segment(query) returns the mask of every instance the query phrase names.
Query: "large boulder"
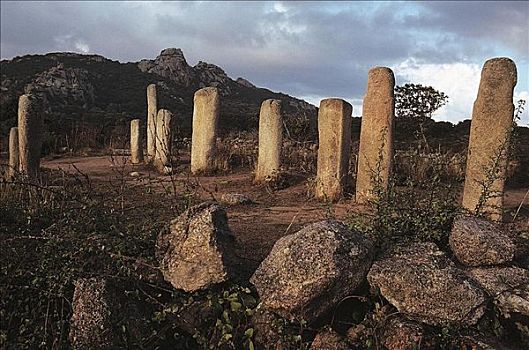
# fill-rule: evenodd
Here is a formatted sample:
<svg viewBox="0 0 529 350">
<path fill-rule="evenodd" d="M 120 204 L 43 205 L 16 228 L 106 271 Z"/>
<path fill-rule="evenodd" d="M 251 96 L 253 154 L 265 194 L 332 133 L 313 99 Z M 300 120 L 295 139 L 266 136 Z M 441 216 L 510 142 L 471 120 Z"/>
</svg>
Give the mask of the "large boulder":
<svg viewBox="0 0 529 350">
<path fill-rule="evenodd" d="M 488 221 L 481 218 L 470 216 L 460 216 L 454 220 L 453 228 L 449 237 L 449 244 L 454 254 L 460 262 L 468 266 L 473 266 L 494 265 L 508 262 L 513 259 L 515 251 L 515 245 L 513 241 L 503 229 L 501 224 Z"/>
<path fill-rule="evenodd" d="M 518 267 L 484 267 L 469 269 L 468 273 L 488 294 L 494 298 L 494 302 L 505 317 L 509 317 L 513 313 L 518 313 L 524 316 L 529 316 L 529 271 Z"/>
<path fill-rule="evenodd" d="M 233 275 L 235 261 L 233 247 L 235 240 L 228 226 L 226 211 L 219 205 L 214 203 L 202 203 L 189 209 L 171 222 L 169 230 L 161 233 L 158 238 L 156 246 L 156 256 L 160 263 L 160 268 L 165 279 L 178 289 L 182 289 L 189 292 L 207 288 L 212 285 L 226 281 Z"/>
<path fill-rule="evenodd" d="M 360 233 L 350 231 L 344 223 L 330 220 L 314 223 L 306 226 L 296 233 L 283 237 L 276 242 L 270 254 L 261 264 L 250 280 L 252 284 L 256 287 L 264 307 L 274 311 L 286 319 L 303 319 L 310 322 L 317 318 L 335 305 L 343 298 L 351 294 L 364 280 L 373 258 L 373 244 Z"/>
<path fill-rule="evenodd" d="M 73 349 L 113 349 L 119 345 L 119 338 L 114 328 L 115 313 L 118 308 L 118 302 L 114 290 L 108 280 L 101 278 L 84 278 L 76 281 L 72 305 L 72 316 L 70 322 L 70 330 L 69 337 L 71 345 Z"/>
<path fill-rule="evenodd" d="M 474 325 L 484 313 L 485 303 L 485 293 L 473 283 L 473 281 L 460 270 L 455 265 L 434 243 L 416 243 L 409 246 L 397 248 L 386 257 L 374 263 L 368 275 L 368 281 L 372 287 L 379 288 L 382 295 L 402 313 L 416 320 L 432 325 L 442 325 L 455 324 Z"/>
</svg>

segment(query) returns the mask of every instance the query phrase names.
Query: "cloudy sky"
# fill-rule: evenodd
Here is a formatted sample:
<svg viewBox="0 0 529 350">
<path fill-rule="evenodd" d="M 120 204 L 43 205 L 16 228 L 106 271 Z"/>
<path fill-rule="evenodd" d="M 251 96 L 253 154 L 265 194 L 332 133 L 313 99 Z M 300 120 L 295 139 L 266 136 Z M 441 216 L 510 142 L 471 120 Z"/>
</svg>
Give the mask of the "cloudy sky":
<svg viewBox="0 0 529 350">
<path fill-rule="evenodd" d="M 1 59 L 9 59 L 23 54 L 62 51 L 98 54 L 122 61 L 137 61 L 143 58 L 153 58 L 165 47 L 181 47 L 189 64 L 194 65 L 201 60 L 219 65 L 233 78 L 241 76 L 258 85 L 303 98 L 314 104 L 327 97 L 341 97 L 353 103 L 355 115 L 359 115 L 369 67 L 388 66 L 394 70 L 398 85 L 408 82 L 426 84 L 444 92 L 450 97 L 450 103 L 435 114 L 435 119 L 454 121 L 469 118 L 477 92 L 481 67 L 488 58 L 506 56 L 514 59 L 518 68 L 518 84 L 515 90 L 515 99 L 529 99 L 529 2 L 486 1 L 456 2 L 206 2 L 128 2 L 64 1 L 45 2 L 1 1 Z M 527 108 L 522 121 L 526 126 L 529 122 Z"/>
</svg>

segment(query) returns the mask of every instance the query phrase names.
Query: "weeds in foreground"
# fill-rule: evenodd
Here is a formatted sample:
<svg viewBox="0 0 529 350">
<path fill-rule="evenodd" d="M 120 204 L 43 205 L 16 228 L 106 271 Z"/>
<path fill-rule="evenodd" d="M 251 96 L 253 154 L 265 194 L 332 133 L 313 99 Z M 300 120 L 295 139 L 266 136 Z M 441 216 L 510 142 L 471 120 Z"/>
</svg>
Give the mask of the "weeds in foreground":
<svg viewBox="0 0 529 350">
<path fill-rule="evenodd" d="M 413 170 L 421 165 L 421 155 L 417 153 L 409 161 L 410 171 L 409 176 L 398 178 L 393 174 L 386 189 L 380 181 L 374 181 L 375 187 L 369 203 L 373 209 L 372 214 L 361 214 L 353 213 L 349 219 L 350 227 L 360 231 L 373 238 L 378 248 L 383 252 L 396 244 L 415 241 L 434 241 L 442 246 L 446 247 L 451 226 L 454 218 L 460 212 L 457 195 L 460 187 L 459 183 L 443 181 L 440 175 L 443 162 L 430 164 L 433 170 L 430 178 L 425 179 L 412 175 L 421 173 Z"/>
<path fill-rule="evenodd" d="M 0 348 L 68 348 L 69 321 L 72 314 L 72 299 L 75 281 L 80 278 L 99 277 L 115 281 L 126 296 L 127 303 L 124 311 L 143 309 L 123 318 L 116 326 L 124 348 L 187 348 L 208 347 L 232 349 L 251 346 L 253 334 L 248 322 L 251 311 L 257 304 L 255 293 L 247 288 L 227 285 L 205 293 L 185 293 L 173 290 L 160 278 L 154 255 L 156 237 L 169 221 L 189 206 L 194 204 L 193 185 L 186 182 L 179 184 L 178 193 L 173 193 L 173 184 L 160 183 L 147 177 L 141 179 L 127 178 L 119 160 L 114 160 L 114 177 L 105 183 L 94 182 L 80 174 L 73 176 L 62 172 L 44 173 L 39 181 L 31 182 L 17 178 L 0 184 L 0 260 L 1 264 L 0 285 Z M 198 324 L 194 330 L 173 322 L 176 315 L 171 309 L 191 313 L 193 319 L 202 318 L 201 311 L 210 318 L 211 323 Z M 199 310 L 191 311 L 199 305 Z"/>
</svg>

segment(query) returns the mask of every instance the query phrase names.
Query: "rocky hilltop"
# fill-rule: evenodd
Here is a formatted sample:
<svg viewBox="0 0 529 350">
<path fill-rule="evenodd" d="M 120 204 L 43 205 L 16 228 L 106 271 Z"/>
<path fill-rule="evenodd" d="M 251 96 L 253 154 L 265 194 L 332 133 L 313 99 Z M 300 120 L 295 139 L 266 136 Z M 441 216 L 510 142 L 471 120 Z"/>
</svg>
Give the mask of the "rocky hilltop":
<svg viewBox="0 0 529 350">
<path fill-rule="evenodd" d="M 257 119 L 261 102 L 267 98 L 282 99 L 287 118 L 310 120 L 316 117 L 316 108 L 305 101 L 280 93 L 257 87 L 244 78 L 231 79 L 222 68 L 213 64 L 200 61 L 194 67 L 188 64 L 181 49 L 169 48 L 164 50 L 154 59 L 144 59 L 139 62 L 123 63 L 97 55 L 84 55 L 73 53 L 51 53 L 43 55 L 28 55 L 0 62 L 1 72 L 0 95 L 0 132 L 6 136 L 9 127 L 14 126 L 16 122 L 17 100 L 20 95 L 26 92 L 37 93 L 44 97 L 48 114 L 47 127 L 51 133 L 67 133 L 66 127 L 79 121 L 112 127 L 126 119 L 146 117 L 146 86 L 152 83 L 158 84 L 159 108 L 168 108 L 176 115 L 181 126 L 179 131 L 185 134 L 190 132 L 194 91 L 205 86 L 216 86 L 222 95 L 221 126 L 224 130 L 233 129 L 237 130 L 257 127 Z"/>
</svg>

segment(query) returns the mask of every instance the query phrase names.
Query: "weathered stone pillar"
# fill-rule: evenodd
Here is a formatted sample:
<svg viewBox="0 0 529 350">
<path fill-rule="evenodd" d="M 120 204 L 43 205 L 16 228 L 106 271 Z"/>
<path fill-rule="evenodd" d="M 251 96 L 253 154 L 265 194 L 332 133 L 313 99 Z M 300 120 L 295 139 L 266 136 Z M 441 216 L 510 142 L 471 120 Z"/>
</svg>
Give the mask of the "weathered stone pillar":
<svg viewBox="0 0 529 350">
<path fill-rule="evenodd" d="M 10 129 L 9 140 L 9 158 L 8 169 L 7 174 L 8 178 L 12 178 L 19 170 L 19 151 L 18 130 L 17 126 Z"/>
<path fill-rule="evenodd" d="M 392 166 L 394 110 L 395 105 L 394 92 L 395 78 L 391 69 L 384 67 L 377 67 L 370 70 L 368 76 L 367 90 L 364 98 L 363 105 L 356 186 L 356 202 L 365 203 L 374 196 L 374 191 L 387 189 Z"/>
<path fill-rule="evenodd" d="M 348 169 L 351 141 L 352 106 L 344 100 L 338 99 L 325 99 L 321 101 L 318 116 L 319 146 L 318 150 L 317 171 L 315 194 L 318 199 L 335 200 L 340 198 L 343 193 L 344 188 L 348 182 Z"/>
<path fill-rule="evenodd" d="M 157 111 L 157 92 L 155 84 L 151 84 L 147 86 L 147 156 L 151 162 L 156 156 L 156 129 Z"/>
<path fill-rule="evenodd" d="M 268 99 L 263 102 L 261 106 L 259 120 L 259 139 L 258 160 L 255 178 L 256 182 L 264 181 L 265 179 L 274 177 L 280 169 L 281 165 L 282 132 L 283 130 L 281 110 L 281 100 Z"/>
<path fill-rule="evenodd" d="M 42 121 L 41 111 L 39 107 L 39 102 L 35 96 L 29 94 L 20 96 L 18 108 L 18 132 L 19 150 L 20 172 L 31 177 L 38 175 L 40 164 Z"/>
<path fill-rule="evenodd" d="M 512 131 L 514 110 L 513 99 L 513 91 L 517 81 L 517 72 L 515 63 L 510 58 L 494 58 L 485 62 L 482 71 L 478 94 L 473 107 L 463 199 L 463 207 L 473 212 L 486 213 L 492 220 L 502 220 L 503 195 L 508 157 L 508 150 Z"/>
<path fill-rule="evenodd" d="M 214 87 L 207 87 L 197 91 L 194 96 L 194 105 L 192 129 L 191 164 L 191 172 L 194 174 L 211 172 L 215 170 L 216 142 L 220 106 L 220 99 L 218 89 Z"/>
<path fill-rule="evenodd" d="M 169 111 L 164 109 L 160 109 L 157 114 L 156 127 L 156 156 L 154 161 L 155 165 L 160 171 L 164 171 L 165 167 L 171 167 L 171 148 L 172 134 L 171 125 L 172 113 Z"/>
<path fill-rule="evenodd" d="M 131 120 L 130 128 L 130 140 L 131 162 L 133 164 L 138 164 L 143 162 L 143 145 L 140 128 L 140 119 Z"/>
</svg>

